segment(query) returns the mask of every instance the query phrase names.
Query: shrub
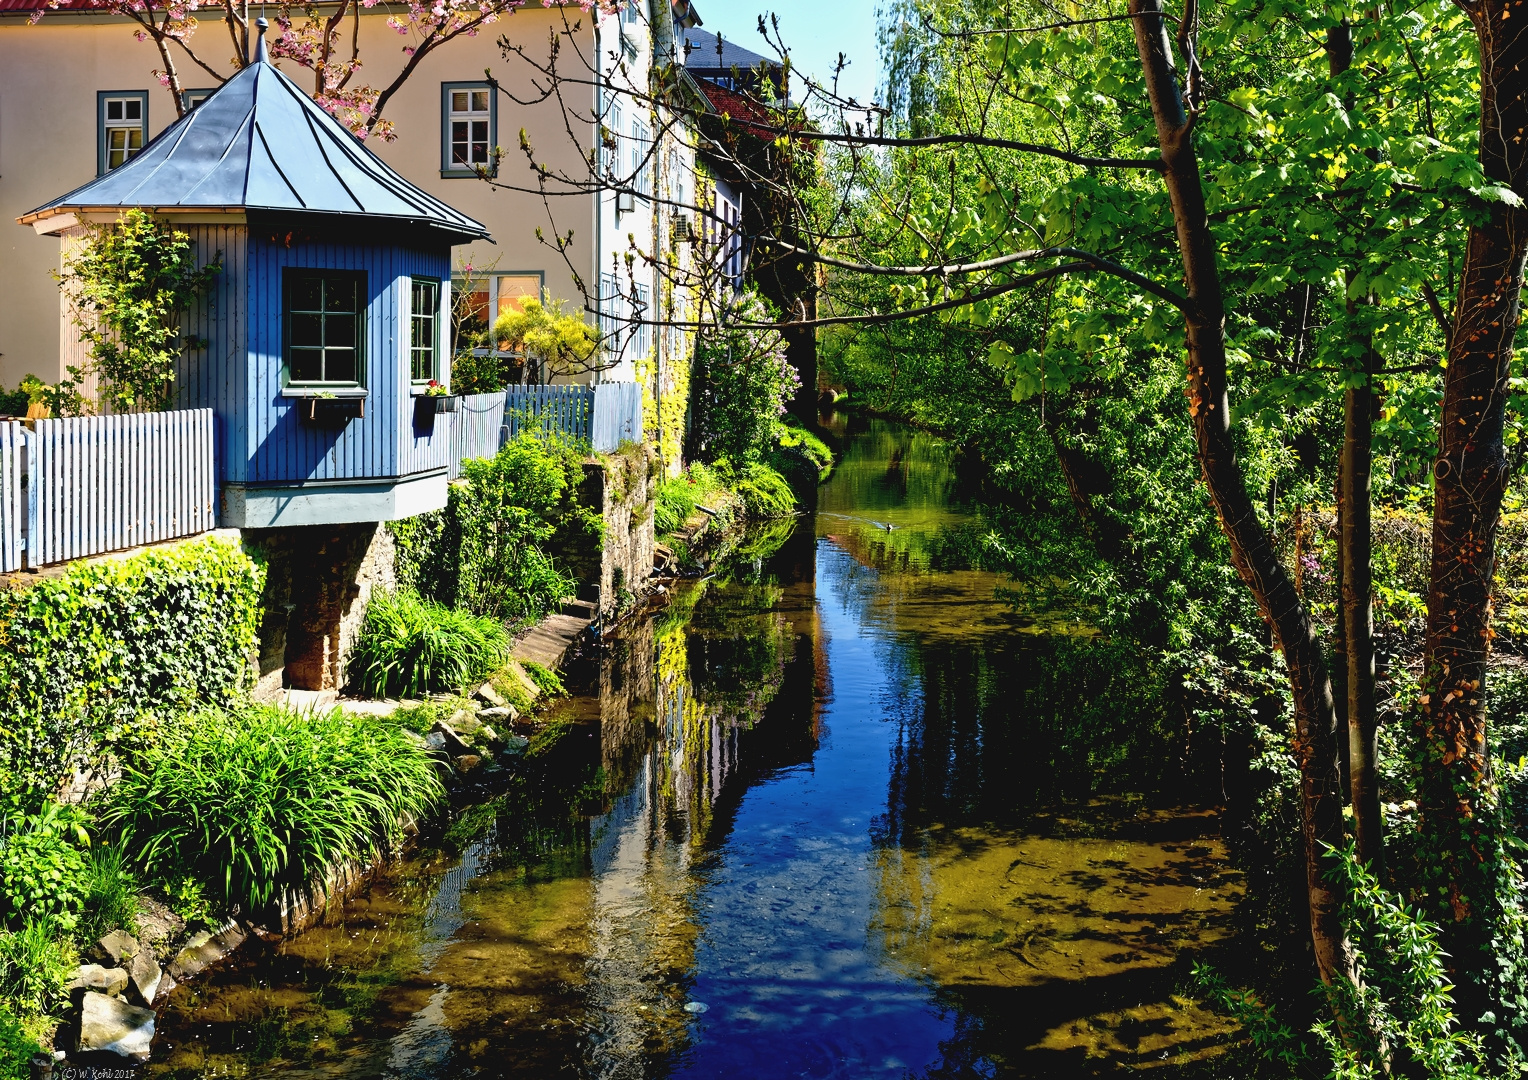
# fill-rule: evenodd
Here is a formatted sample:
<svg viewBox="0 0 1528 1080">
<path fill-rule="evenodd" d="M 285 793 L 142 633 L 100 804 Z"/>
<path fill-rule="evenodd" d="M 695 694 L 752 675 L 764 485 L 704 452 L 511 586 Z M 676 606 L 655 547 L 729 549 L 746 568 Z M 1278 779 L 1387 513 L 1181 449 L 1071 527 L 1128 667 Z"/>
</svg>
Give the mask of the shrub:
<svg viewBox="0 0 1528 1080">
<path fill-rule="evenodd" d="M 729 459 L 742 467 L 759 461 L 772 445 L 776 427 L 801 379 L 787 360 L 784 340 L 778 331 L 724 330 L 702 336 L 696 343 L 693 401 L 692 455 L 708 460 Z M 748 298 L 734 317 L 745 322 L 766 322 L 769 314 L 759 298 Z"/>
<path fill-rule="evenodd" d="M 0 842 L 0 923 L 16 926 L 26 919 L 45 918 L 56 921 L 62 931 L 74 930 L 84 898 L 87 860 L 83 848 L 89 845 L 81 811 L 48 802 L 37 814 L 17 815 L 6 822 L 8 833 Z"/>
<path fill-rule="evenodd" d="M 272 707 L 247 706 L 236 712 L 213 711 L 191 716 L 125 762 L 121 779 L 107 791 L 99 820 L 116 830 L 133 867 L 172 881 L 188 875 L 206 883 L 220 902 L 249 911 L 303 891 L 324 872 L 348 862 L 368 860 L 396 845 L 406 821 L 424 813 L 444 792 L 427 752 L 394 725 L 341 712 L 301 715 Z"/>
<path fill-rule="evenodd" d="M 125 560 L 72 565 L 61 575 L 17 591 L 0 591 L 0 786 L 18 787 L 29 807 L 40 805 L 73 769 L 95 767 L 107 746 L 152 712 L 181 708 L 194 701 L 229 702 L 247 683 L 250 653 L 257 640 L 264 571 L 240 549 L 223 541 L 207 540 L 141 554 Z"/>
<path fill-rule="evenodd" d="M 0 1080 L 29 1080 L 31 1075 L 29 1063 L 32 1056 L 42 1051 L 40 1046 L 27 1032 L 20 1019 L 4 1007 L 0 1005 Z"/>
<path fill-rule="evenodd" d="M 93 942 L 115 929 L 124 929 L 132 933 L 137 933 L 137 884 L 126 863 L 122 849 L 118 845 L 104 844 L 93 848 L 85 862 L 81 877 L 83 910 L 75 931 L 76 941 Z"/>
<path fill-rule="evenodd" d="M 597 511 L 581 504 L 577 496 L 583 478 L 582 455 L 569 443 L 525 433 L 510 441 L 494 458 L 471 461 L 464 464 L 464 483 L 452 486 L 446 510 L 390 526 L 397 544 L 399 584 L 441 603 L 511 623 L 534 623 L 576 590 L 576 581 L 563 567 L 591 576 L 596 567 L 603 524 Z"/>
<path fill-rule="evenodd" d="M 496 619 L 472 615 L 422 598 L 411 592 L 388 593 L 380 590 L 372 595 L 350 663 L 360 687 L 371 696 L 421 696 L 433 691 L 461 688 L 478 682 L 500 666 L 508 656 L 512 639 Z"/>
<path fill-rule="evenodd" d="M 0 1005 L 22 1016 L 48 1016 L 65 1001 L 65 987 L 73 975 L 78 961 L 72 949 L 60 936 L 60 929 L 49 918 L 28 919 L 17 931 L 0 931 Z"/>
<path fill-rule="evenodd" d="M 580 315 L 565 313 L 564 302 L 552 300 L 549 296 L 542 300 L 527 297 L 519 308 L 507 308 L 493 324 L 490 339 L 502 349 L 525 355 L 529 362 L 532 382 L 544 382 L 553 377 L 591 370 L 596 359 L 600 335 Z"/>
</svg>

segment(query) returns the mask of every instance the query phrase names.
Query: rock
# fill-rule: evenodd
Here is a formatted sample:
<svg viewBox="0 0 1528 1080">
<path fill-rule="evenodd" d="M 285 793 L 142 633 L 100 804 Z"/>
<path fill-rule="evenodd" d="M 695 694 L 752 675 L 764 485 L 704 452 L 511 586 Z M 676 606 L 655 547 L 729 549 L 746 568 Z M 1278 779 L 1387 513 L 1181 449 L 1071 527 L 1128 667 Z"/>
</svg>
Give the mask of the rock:
<svg viewBox="0 0 1528 1080">
<path fill-rule="evenodd" d="M 530 739 L 526 737 L 517 735 L 510 735 L 505 738 L 502 753 L 512 756 L 519 756 L 525 753 L 530 743 Z"/>
<path fill-rule="evenodd" d="M 185 920 L 179 917 L 165 905 L 152 897 L 140 895 L 137 900 L 136 937 L 144 949 L 157 955 L 167 955 L 170 942 L 180 939 L 185 929 Z"/>
<path fill-rule="evenodd" d="M 423 737 L 423 742 L 426 748 L 433 752 L 445 752 L 447 745 L 447 741 L 444 734 L 433 730 Z"/>
<path fill-rule="evenodd" d="M 408 740 L 418 746 L 428 746 L 427 738 L 410 729 L 404 728 L 403 733 Z"/>
<path fill-rule="evenodd" d="M 491 707 L 506 707 L 508 702 L 491 683 L 486 682 L 475 692 L 474 697 L 484 702 Z"/>
<path fill-rule="evenodd" d="M 175 979 L 166 970 L 162 976 L 160 984 L 158 988 L 157 999 L 162 1000 L 168 996 L 178 985 Z"/>
<path fill-rule="evenodd" d="M 140 1008 L 101 993 L 87 992 L 83 999 L 77 1050 L 82 1053 L 109 1052 L 142 1063 L 148 1061 L 154 1032 L 155 1014 L 152 1009 Z"/>
<path fill-rule="evenodd" d="M 133 986 L 143 1004 L 151 1006 L 159 993 L 163 972 L 150 950 L 144 949 L 133 956 L 127 969 Z"/>
<path fill-rule="evenodd" d="M 513 724 L 519 717 L 519 711 L 512 705 L 497 707 L 492 707 L 480 710 L 477 714 L 477 718 L 484 723 L 490 723 L 502 720 L 507 724 Z"/>
<path fill-rule="evenodd" d="M 477 733 L 478 741 L 483 745 L 489 747 L 502 746 L 503 741 L 498 735 L 493 728 L 485 724 L 479 728 Z"/>
<path fill-rule="evenodd" d="M 167 979 L 183 981 L 192 977 L 223 958 L 239 946 L 247 937 L 238 927 L 231 927 L 216 935 L 203 931 L 193 936 L 186 945 L 168 966 Z"/>
<path fill-rule="evenodd" d="M 466 710 L 459 710 L 448 720 L 448 725 L 460 736 L 471 736 L 483 723 L 473 713 Z"/>
<path fill-rule="evenodd" d="M 109 968 L 94 964 L 87 964 L 79 967 L 76 971 L 74 977 L 66 986 L 66 990 L 72 997 L 76 991 L 94 991 L 114 997 L 120 996 L 127 988 L 129 981 L 129 973 L 121 968 Z"/>
<path fill-rule="evenodd" d="M 450 726 L 438 720 L 431 730 L 431 735 L 438 734 L 442 737 L 445 752 L 454 758 L 470 753 L 470 748 L 457 734 Z"/>
<path fill-rule="evenodd" d="M 124 957 L 130 959 L 141 950 L 141 946 L 135 937 L 120 929 L 111 932 L 103 937 L 87 951 L 87 959 L 108 966 L 124 966 Z"/>
<path fill-rule="evenodd" d="M 455 764 L 458 771 L 463 774 L 468 774 L 482 766 L 482 759 L 479 755 L 469 753 L 456 757 Z"/>
</svg>

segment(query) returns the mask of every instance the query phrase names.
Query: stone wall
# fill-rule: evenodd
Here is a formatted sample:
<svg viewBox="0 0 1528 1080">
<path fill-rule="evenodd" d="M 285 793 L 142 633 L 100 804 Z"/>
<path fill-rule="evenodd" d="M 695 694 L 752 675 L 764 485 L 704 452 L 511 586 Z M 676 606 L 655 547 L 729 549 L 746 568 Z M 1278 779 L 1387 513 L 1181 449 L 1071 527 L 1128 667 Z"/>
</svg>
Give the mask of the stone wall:
<svg viewBox="0 0 1528 1080">
<path fill-rule="evenodd" d="M 590 505 L 600 510 L 605 527 L 599 575 L 598 600 L 602 616 L 623 615 L 646 590 L 653 570 L 655 540 L 653 514 L 660 469 L 652 449 L 644 444 L 607 456 L 603 465 L 589 465 L 584 488 Z"/>
<path fill-rule="evenodd" d="M 272 696 L 284 687 L 306 690 L 339 690 L 347 683 L 346 661 L 353 647 L 373 588 L 396 588 L 395 549 L 392 536 L 382 523 L 365 523 L 244 531 L 245 546 L 266 561 L 267 573 L 259 647 L 260 680 L 256 696 Z"/>
</svg>

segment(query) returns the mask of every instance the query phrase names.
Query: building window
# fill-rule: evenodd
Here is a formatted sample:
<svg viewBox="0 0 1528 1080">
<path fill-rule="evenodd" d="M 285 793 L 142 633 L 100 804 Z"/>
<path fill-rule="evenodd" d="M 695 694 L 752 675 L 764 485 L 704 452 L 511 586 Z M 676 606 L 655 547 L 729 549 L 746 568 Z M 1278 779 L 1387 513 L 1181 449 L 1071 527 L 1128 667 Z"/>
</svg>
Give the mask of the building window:
<svg viewBox="0 0 1528 1080">
<path fill-rule="evenodd" d="M 182 90 L 182 104 L 184 112 L 189 112 L 201 104 L 215 92 L 211 89 Z"/>
<path fill-rule="evenodd" d="M 621 293 L 618 279 L 613 275 L 602 275 L 599 304 L 600 316 L 600 328 L 604 349 L 614 359 L 622 353 L 620 337 L 622 328 L 622 316 L 624 305 L 624 298 Z"/>
<path fill-rule="evenodd" d="M 639 359 L 647 357 L 651 347 L 651 323 L 654 317 L 650 302 L 650 290 L 648 286 L 636 284 L 636 301 L 633 306 L 631 332 L 635 351 L 634 355 Z"/>
<path fill-rule="evenodd" d="M 442 176 L 477 176 L 480 169 L 494 170 L 493 150 L 496 144 L 496 96 L 488 82 L 476 83 L 443 83 L 443 145 Z"/>
<path fill-rule="evenodd" d="M 458 275 L 453 281 L 452 294 L 452 353 L 467 349 L 482 347 L 490 325 L 492 279 L 484 274 Z"/>
<path fill-rule="evenodd" d="M 425 383 L 439 379 L 438 350 L 439 334 L 440 282 L 432 279 L 414 278 L 411 283 L 411 335 L 410 348 L 411 380 L 416 383 Z"/>
<path fill-rule="evenodd" d="M 287 269 L 284 276 L 285 364 L 288 384 L 360 385 L 362 378 L 362 343 L 364 339 L 364 275 L 356 272 Z"/>
<path fill-rule="evenodd" d="M 637 120 L 632 123 L 632 144 L 630 150 L 631 167 L 633 174 L 633 187 L 638 193 L 646 195 L 651 193 L 650 172 L 651 164 L 648 160 L 650 145 L 650 138 L 648 128 Z"/>
<path fill-rule="evenodd" d="M 148 92 L 144 91 L 98 92 L 98 172 L 103 174 L 123 164 L 141 151 L 147 140 Z"/>
<path fill-rule="evenodd" d="M 612 179 L 620 167 L 619 151 L 621 138 L 622 111 L 619 105 L 612 103 L 609 108 L 605 129 L 602 133 L 602 146 L 605 174 Z"/>
<path fill-rule="evenodd" d="M 539 271 L 521 274 L 503 275 L 497 276 L 496 301 L 496 310 L 499 316 L 509 311 L 523 312 L 526 299 L 542 300 L 542 275 Z"/>
</svg>

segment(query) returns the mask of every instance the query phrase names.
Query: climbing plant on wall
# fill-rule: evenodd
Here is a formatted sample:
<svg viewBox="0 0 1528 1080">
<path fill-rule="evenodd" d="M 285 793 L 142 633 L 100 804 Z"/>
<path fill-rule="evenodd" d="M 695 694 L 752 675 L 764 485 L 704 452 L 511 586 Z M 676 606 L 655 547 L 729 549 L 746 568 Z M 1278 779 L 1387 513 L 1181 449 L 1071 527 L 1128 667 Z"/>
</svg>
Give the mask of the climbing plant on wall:
<svg viewBox="0 0 1528 1080">
<path fill-rule="evenodd" d="M 207 266 L 198 266 L 195 245 L 188 234 L 155 221 L 147 212 L 133 207 L 114 224 L 88 225 L 83 238 L 66 258 L 58 280 L 70 302 L 81 339 L 87 345 L 89 360 L 84 366 L 70 366 L 65 399 L 77 411 L 85 405 L 78 388 L 89 376 L 99 380 L 103 402 L 118 410 L 168 408 L 173 401 L 175 367 L 185 348 L 197 344 L 183 333 L 184 313 L 208 290 L 221 271 L 220 254 Z"/>
</svg>

